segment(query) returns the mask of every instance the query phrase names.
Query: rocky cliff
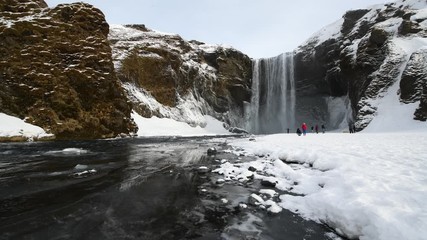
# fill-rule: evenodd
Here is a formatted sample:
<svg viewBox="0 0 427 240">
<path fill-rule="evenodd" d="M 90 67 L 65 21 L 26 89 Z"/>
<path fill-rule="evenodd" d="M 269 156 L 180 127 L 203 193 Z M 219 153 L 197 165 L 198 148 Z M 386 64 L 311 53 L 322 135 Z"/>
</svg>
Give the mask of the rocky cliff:
<svg viewBox="0 0 427 240">
<path fill-rule="evenodd" d="M 107 36 L 109 32 L 109 26 L 106 22 L 102 12 L 90 5 L 82 3 L 59 5 L 52 9 L 48 8 L 46 3 L 42 0 L 2 0 L 0 6 L 0 111 L 10 115 L 25 118 L 27 122 L 40 126 L 49 132 L 55 134 L 57 139 L 83 139 L 113 137 L 121 133 L 135 132 L 135 126 L 130 118 L 131 108 L 116 76 L 112 59 L 111 50 Z"/>
<path fill-rule="evenodd" d="M 196 125 L 205 126 L 203 115 L 211 115 L 231 125 L 243 125 L 243 103 L 250 101 L 251 91 L 252 60 L 242 53 L 232 48 L 220 46 L 212 46 L 196 41 L 186 41 L 178 35 L 158 32 L 149 29 L 142 25 L 112 25 L 109 37 L 112 45 L 114 62 L 117 73 L 133 105 L 134 110 L 142 116 L 147 117 L 153 116 L 170 118 Z"/>
<path fill-rule="evenodd" d="M 374 6 L 368 9 L 360 9 L 347 12 L 340 20 L 321 30 L 296 50 L 295 61 L 295 70 L 297 86 L 297 98 L 301 98 L 307 104 L 301 104 L 296 108 L 312 118 L 317 116 L 322 121 L 334 120 L 354 121 L 358 129 L 364 129 L 378 113 L 378 107 L 387 100 L 383 97 L 388 96 L 388 101 L 395 96 L 399 99 L 394 105 L 405 104 L 417 104 L 417 108 L 412 112 L 414 120 L 427 121 L 427 70 L 426 66 L 427 30 L 427 2 L 423 0 L 401 0 L 394 3 Z M 338 126 L 340 122 L 330 123 Z M 342 116 L 330 116 L 331 113 Z"/>
<path fill-rule="evenodd" d="M 135 132 L 136 128 L 131 118 L 132 110 L 144 117 L 166 117 L 196 125 L 204 126 L 205 122 L 203 115 L 210 115 L 233 126 L 245 126 L 244 106 L 251 101 L 252 61 L 248 56 L 230 47 L 209 45 L 196 41 L 186 41 L 178 35 L 153 31 L 142 25 L 108 25 L 102 13 L 92 6 L 84 3 L 63 4 L 51 9 L 41 0 L 4 0 L 0 4 L 0 112 L 26 119 L 30 123 L 40 126 L 60 139 L 80 139 L 112 137 L 122 133 L 128 134 Z M 327 123 L 328 128 L 340 128 L 354 121 L 359 130 L 368 126 L 381 109 L 385 102 L 398 99 L 389 106 L 406 105 L 415 106 L 410 114 L 418 121 L 427 121 L 427 2 L 423 0 L 400 0 L 394 3 L 347 12 L 339 21 L 321 30 L 296 50 L 294 58 L 296 91 L 295 122 L 306 122 L 310 125 Z"/>
<path fill-rule="evenodd" d="M 252 68 L 251 59 L 237 50 L 228 47 L 207 45 L 201 42 L 184 40 L 179 35 L 159 33 L 148 29 L 143 25 L 115 26 L 110 30 L 102 12 L 90 5 L 82 3 L 63 4 L 51 9 L 43 0 L 6 0 L 0 4 L 0 112 L 24 119 L 29 123 L 42 127 L 58 139 L 84 139 L 113 137 L 123 133 L 128 134 L 136 131 L 136 127 L 131 118 L 131 109 L 145 117 L 166 117 L 202 126 L 206 125 L 204 115 L 211 115 L 232 125 L 242 125 L 244 102 L 250 101 L 250 92 Z"/>
</svg>

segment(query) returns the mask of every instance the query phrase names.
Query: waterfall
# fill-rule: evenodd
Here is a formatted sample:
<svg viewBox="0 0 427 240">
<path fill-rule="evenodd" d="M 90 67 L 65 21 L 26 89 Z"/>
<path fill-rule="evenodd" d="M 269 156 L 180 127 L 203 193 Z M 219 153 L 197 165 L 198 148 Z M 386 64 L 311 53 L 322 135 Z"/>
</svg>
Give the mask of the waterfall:
<svg viewBox="0 0 427 240">
<path fill-rule="evenodd" d="M 290 128 L 292 132 L 296 128 L 295 121 L 295 106 L 296 98 L 295 93 L 294 70 L 294 57 L 293 53 L 285 53 L 276 57 L 254 60 L 253 65 L 252 92 L 252 96 L 250 105 L 246 110 L 247 128 L 253 133 L 275 133 L 286 132 L 286 128 Z"/>
</svg>

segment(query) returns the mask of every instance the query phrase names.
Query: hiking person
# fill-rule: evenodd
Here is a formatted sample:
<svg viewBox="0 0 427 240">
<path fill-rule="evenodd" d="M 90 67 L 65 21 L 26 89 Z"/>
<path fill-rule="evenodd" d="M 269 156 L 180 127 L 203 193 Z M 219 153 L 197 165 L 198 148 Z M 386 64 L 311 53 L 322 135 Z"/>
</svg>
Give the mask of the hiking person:
<svg viewBox="0 0 427 240">
<path fill-rule="evenodd" d="M 303 135 L 306 136 L 307 131 L 307 127 L 306 123 L 303 123 L 301 128 L 302 128 Z"/>
<path fill-rule="evenodd" d="M 314 131 L 314 127 L 312 125 L 311 129 L 311 133 L 315 132 Z"/>
<path fill-rule="evenodd" d="M 349 126 L 349 133 L 352 134 L 353 132 L 353 124 L 351 122 L 347 125 Z"/>
<path fill-rule="evenodd" d="M 296 132 L 298 136 L 301 136 L 301 131 L 298 127 L 296 131 Z"/>
<path fill-rule="evenodd" d="M 325 128 L 324 124 L 321 125 L 322 133 L 325 133 Z"/>
<path fill-rule="evenodd" d="M 319 130 L 319 128 L 317 124 L 316 123 L 315 128 L 316 134 L 318 134 Z"/>
<path fill-rule="evenodd" d="M 287 132 L 289 135 L 290 130 L 291 129 L 287 128 Z"/>
</svg>

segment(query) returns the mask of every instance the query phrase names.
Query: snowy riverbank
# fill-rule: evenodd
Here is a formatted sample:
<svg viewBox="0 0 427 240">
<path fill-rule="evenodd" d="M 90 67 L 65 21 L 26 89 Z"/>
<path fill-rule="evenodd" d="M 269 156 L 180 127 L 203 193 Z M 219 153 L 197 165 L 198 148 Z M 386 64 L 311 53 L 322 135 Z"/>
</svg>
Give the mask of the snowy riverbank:
<svg viewBox="0 0 427 240">
<path fill-rule="evenodd" d="M 225 130 L 223 123 L 216 119 L 210 116 L 203 116 L 206 126 L 204 127 L 197 126 L 193 127 L 186 123 L 167 118 L 159 118 L 155 117 L 149 118 L 144 118 L 133 112 L 132 116 L 139 129 L 136 135 L 141 137 L 164 136 L 204 136 L 227 135 L 232 135 L 226 128 Z M 27 123 L 23 120 L 0 112 L 0 141 L 28 141 L 46 139 L 54 139 L 54 134 L 48 134 L 40 127 Z"/>
<path fill-rule="evenodd" d="M 146 118 L 142 117 L 135 112 L 132 112 L 132 117 L 137 125 L 138 129 L 137 136 L 143 137 L 158 136 L 183 136 L 187 137 L 192 136 L 204 136 L 225 135 L 229 135 L 232 133 L 225 129 L 223 123 L 216 119 L 212 117 L 207 115 L 203 116 L 206 126 L 202 128 L 199 126 L 193 127 L 188 124 L 184 122 L 179 122 L 175 120 L 168 118 L 157 118 L 159 117 Z"/>
<path fill-rule="evenodd" d="M 231 142 L 236 154 L 258 155 L 258 160 L 236 166 L 241 170 L 228 171 L 234 166 L 226 163 L 216 170 L 225 173 L 225 178 L 235 175 L 245 176 L 249 166 L 253 166 L 258 170 L 255 178 L 276 182 L 276 188 L 289 193 L 280 196 L 279 206 L 299 214 L 306 218 L 325 223 L 334 228 L 337 232 L 350 238 L 371 239 L 423 239 L 427 234 L 427 209 L 425 205 L 427 198 L 427 147 L 427 133 L 369 133 L 347 134 L 339 133 L 309 134 L 305 137 L 299 137 L 294 134 L 277 134 L 257 137 L 255 142 L 242 139 Z"/>
<path fill-rule="evenodd" d="M 23 141 L 30 140 L 30 141 L 39 139 L 50 139 L 54 138 L 54 135 L 48 134 L 41 128 L 37 126 L 27 123 L 23 120 L 0 112 L 0 141 Z"/>
</svg>

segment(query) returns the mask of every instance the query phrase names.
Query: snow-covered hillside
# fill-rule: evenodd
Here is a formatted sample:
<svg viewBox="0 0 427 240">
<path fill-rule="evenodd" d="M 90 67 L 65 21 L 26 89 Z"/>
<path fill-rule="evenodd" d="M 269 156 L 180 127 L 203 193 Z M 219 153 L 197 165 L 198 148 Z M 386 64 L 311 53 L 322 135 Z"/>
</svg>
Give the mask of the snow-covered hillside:
<svg viewBox="0 0 427 240">
<path fill-rule="evenodd" d="M 146 118 L 154 116 L 161 118 L 168 118 L 178 121 L 187 123 L 194 127 L 199 126 L 203 127 L 207 124 L 205 116 L 210 115 L 231 125 L 241 125 L 243 110 L 242 103 L 247 97 L 240 99 L 236 96 L 232 96 L 230 92 L 236 90 L 244 95 L 249 91 L 250 72 L 251 62 L 249 58 L 241 53 L 229 47 L 218 45 L 214 46 L 195 41 L 186 41 L 178 35 L 159 32 L 148 29 L 143 25 L 111 25 L 109 38 L 112 43 L 113 57 L 115 67 L 123 86 L 137 113 Z M 240 69 L 227 69 L 231 65 L 236 66 Z"/>
<path fill-rule="evenodd" d="M 349 11 L 339 20 L 316 33 L 296 50 L 296 80 L 305 83 L 300 89 L 317 89 L 317 93 L 337 97 L 347 97 L 351 102 L 351 106 L 348 116 L 347 122 L 354 122 L 360 131 L 368 126 L 369 131 L 374 131 L 380 129 L 404 129 L 415 121 L 427 121 L 427 70 L 426 66 L 427 48 L 427 2 L 423 0 L 400 0 L 393 3 L 382 5 L 376 5 L 369 8 Z M 334 106 L 344 110 L 348 106 Z M 419 126 L 426 127 L 424 123 Z"/>
</svg>

